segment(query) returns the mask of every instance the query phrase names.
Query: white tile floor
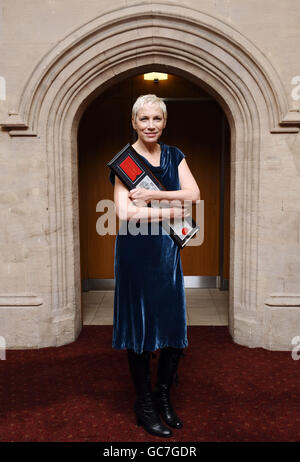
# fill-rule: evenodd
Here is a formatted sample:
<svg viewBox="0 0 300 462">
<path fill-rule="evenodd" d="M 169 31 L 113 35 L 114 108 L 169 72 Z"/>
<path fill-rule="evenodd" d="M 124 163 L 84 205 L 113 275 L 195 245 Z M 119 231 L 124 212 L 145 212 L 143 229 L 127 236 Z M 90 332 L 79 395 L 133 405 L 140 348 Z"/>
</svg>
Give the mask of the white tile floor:
<svg viewBox="0 0 300 462">
<path fill-rule="evenodd" d="M 187 311 L 187 325 L 228 325 L 228 291 L 221 291 L 218 289 L 195 289 L 185 288 L 186 295 Z M 83 292 L 82 296 L 83 304 L 83 325 L 113 325 L 113 313 L 114 291 L 108 291 L 100 290 L 96 291 Z"/>
</svg>

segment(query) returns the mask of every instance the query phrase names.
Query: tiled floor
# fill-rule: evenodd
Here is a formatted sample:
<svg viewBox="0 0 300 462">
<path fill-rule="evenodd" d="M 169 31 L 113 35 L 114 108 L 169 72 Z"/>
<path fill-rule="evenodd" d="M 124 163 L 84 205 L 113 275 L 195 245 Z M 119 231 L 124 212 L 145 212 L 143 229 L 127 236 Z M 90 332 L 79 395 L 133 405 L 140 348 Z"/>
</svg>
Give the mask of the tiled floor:
<svg viewBox="0 0 300 462">
<path fill-rule="evenodd" d="M 221 291 L 218 289 L 196 289 L 186 288 L 187 315 L 187 321 L 188 325 L 228 325 L 228 291 Z M 82 292 L 83 302 L 83 325 L 113 325 L 113 313 L 114 291 L 105 291 L 101 290 L 97 291 Z"/>
</svg>

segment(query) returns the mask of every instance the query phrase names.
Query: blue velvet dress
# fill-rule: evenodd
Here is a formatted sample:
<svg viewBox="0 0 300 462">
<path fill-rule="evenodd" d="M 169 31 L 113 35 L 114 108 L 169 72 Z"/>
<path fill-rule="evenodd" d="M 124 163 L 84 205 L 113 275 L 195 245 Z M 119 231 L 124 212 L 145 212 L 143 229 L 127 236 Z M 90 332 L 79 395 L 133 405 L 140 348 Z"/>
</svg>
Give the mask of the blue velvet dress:
<svg viewBox="0 0 300 462">
<path fill-rule="evenodd" d="M 116 349 L 125 349 L 130 348 L 139 354 L 145 351 L 153 351 L 168 346 L 176 348 L 184 348 L 188 346 L 186 315 L 186 305 L 182 267 L 181 263 L 180 248 L 166 232 L 159 222 L 155 222 L 159 235 L 151 235 L 151 222 L 140 223 L 141 234 L 133 235 L 129 233 L 124 236 L 124 229 L 127 230 L 128 222 L 123 221 L 115 241 L 115 249 L 114 272 L 115 279 L 114 312 L 112 347 Z M 160 166 L 153 166 L 144 156 L 138 155 L 168 190 L 180 190 L 178 171 L 178 165 L 185 156 L 178 148 L 161 143 L 161 153 Z M 111 171 L 109 179 L 114 186 L 115 176 Z"/>
</svg>

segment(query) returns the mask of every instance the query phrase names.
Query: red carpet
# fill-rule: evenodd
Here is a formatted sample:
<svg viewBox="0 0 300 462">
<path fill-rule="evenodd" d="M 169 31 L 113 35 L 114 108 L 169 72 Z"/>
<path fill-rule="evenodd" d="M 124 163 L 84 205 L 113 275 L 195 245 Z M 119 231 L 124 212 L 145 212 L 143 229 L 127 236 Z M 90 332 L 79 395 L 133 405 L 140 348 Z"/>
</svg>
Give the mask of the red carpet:
<svg viewBox="0 0 300 462">
<path fill-rule="evenodd" d="M 188 328 L 189 347 L 185 350 L 186 355 L 181 361 L 179 371 L 179 387 L 172 387 L 172 401 L 177 412 L 184 422 L 184 428 L 174 431 L 174 437 L 167 439 L 152 436 L 136 425 L 133 411 L 134 391 L 129 375 L 126 351 L 112 350 L 111 345 L 112 326 L 84 326 L 77 341 L 66 346 L 36 350 L 10 350 L 6 352 L 6 361 L 0 361 L 1 374 L 0 383 L 1 408 L 0 413 L 0 441 L 19 442 L 70 442 L 74 441 L 109 442 L 167 441 L 218 442 L 245 442 L 300 441 L 300 362 L 292 359 L 290 352 L 275 352 L 258 348 L 252 349 L 234 344 L 226 327 L 192 326 Z M 152 361 L 154 381 L 157 357 Z"/>
</svg>

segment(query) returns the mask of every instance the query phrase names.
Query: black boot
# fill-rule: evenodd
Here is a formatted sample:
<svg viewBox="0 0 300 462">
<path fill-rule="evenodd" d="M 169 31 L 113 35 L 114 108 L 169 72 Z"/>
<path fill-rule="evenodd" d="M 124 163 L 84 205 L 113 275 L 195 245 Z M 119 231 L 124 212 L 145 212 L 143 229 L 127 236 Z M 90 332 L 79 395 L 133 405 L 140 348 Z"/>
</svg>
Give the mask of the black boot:
<svg viewBox="0 0 300 462">
<path fill-rule="evenodd" d="M 137 395 L 137 398 L 134 405 L 134 409 L 137 421 L 137 425 L 142 425 L 147 432 L 153 435 L 161 437 L 168 437 L 172 436 L 172 431 L 163 425 L 161 421 L 152 396 L 150 370 L 150 352 L 144 352 L 140 354 L 135 353 L 133 349 L 127 349 L 129 367 L 136 391 Z"/>
<path fill-rule="evenodd" d="M 177 373 L 180 356 L 184 356 L 183 350 L 170 347 L 166 347 L 161 350 L 158 363 L 156 388 L 154 394 L 158 409 L 164 420 L 169 426 L 178 429 L 183 427 L 183 423 L 176 414 L 173 409 L 170 399 L 170 389 L 174 380 L 177 386 L 178 384 L 178 375 Z"/>
</svg>

